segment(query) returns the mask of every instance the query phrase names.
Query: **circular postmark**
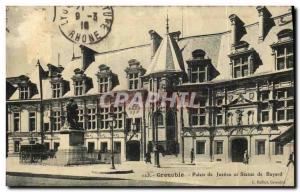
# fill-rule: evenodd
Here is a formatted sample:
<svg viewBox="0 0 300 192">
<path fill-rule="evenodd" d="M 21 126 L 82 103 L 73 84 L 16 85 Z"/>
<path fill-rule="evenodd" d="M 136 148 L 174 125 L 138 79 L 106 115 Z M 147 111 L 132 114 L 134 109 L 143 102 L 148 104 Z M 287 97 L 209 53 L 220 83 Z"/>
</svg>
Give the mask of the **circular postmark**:
<svg viewBox="0 0 300 192">
<path fill-rule="evenodd" d="M 55 17 L 58 22 L 61 33 L 69 40 L 75 43 L 86 44 L 93 44 L 98 43 L 104 39 L 110 32 L 112 27 L 114 14 L 112 6 L 67 6 L 65 7 L 57 7 L 55 10 Z"/>
</svg>

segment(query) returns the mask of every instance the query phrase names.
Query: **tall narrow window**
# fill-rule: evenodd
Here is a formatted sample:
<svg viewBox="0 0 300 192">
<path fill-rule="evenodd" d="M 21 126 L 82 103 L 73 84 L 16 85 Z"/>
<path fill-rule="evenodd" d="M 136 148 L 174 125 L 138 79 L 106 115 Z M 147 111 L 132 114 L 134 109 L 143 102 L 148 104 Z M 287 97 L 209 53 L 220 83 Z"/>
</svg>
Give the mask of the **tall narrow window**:
<svg viewBox="0 0 300 192">
<path fill-rule="evenodd" d="M 108 148 L 107 142 L 101 142 L 100 149 L 101 152 L 107 152 Z"/>
<path fill-rule="evenodd" d="M 262 103 L 261 104 L 261 121 L 264 122 L 268 122 L 269 120 L 269 91 L 262 91 L 260 94 L 260 98 Z"/>
<path fill-rule="evenodd" d="M 136 118 L 135 121 L 136 130 L 138 133 L 141 129 L 141 118 Z"/>
<path fill-rule="evenodd" d="M 217 99 L 216 97 L 216 107 L 217 105 L 216 112 L 216 124 L 219 125 L 223 123 L 223 116 L 222 109 L 223 99 L 222 97 L 218 97 Z"/>
<path fill-rule="evenodd" d="M 15 112 L 14 114 L 13 112 L 14 124 L 14 130 L 15 132 L 20 131 L 20 113 L 19 112 Z"/>
<path fill-rule="evenodd" d="M 109 91 L 108 86 L 109 88 L 109 81 L 108 77 L 99 77 L 99 91 L 100 93 L 104 93 Z"/>
<path fill-rule="evenodd" d="M 223 141 L 215 141 L 215 154 L 223 154 Z"/>
<path fill-rule="evenodd" d="M 75 88 L 74 86 L 75 90 L 75 95 L 78 96 L 83 95 L 83 81 L 81 80 L 77 80 L 79 81 L 75 81 Z"/>
<path fill-rule="evenodd" d="M 61 95 L 61 84 L 59 83 L 53 83 L 52 86 L 52 94 L 53 98 L 59 98 Z"/>
<path fill-rule="evenodd" d="M 114 152 L 119 153 L 121 152 L 121 142 L 114 142 Z"/>
<path fill-rule="evenodd" d="M 35 131 L 36 127 L 36 113 L 34 112 L 29 112 L 29 131 L 32 132 L 30 131 Z"/>
<path fill-rule="evenodd" d="M 163 126 L 164 124 L 164 119 L 162 114 L 160 113 L 159 112 L 156 116 L 157 120 L 156 119 L 157 123 L 157 126 Z"/>
<path fill-rule="evenodd" d="M 100 129 L 107 129 L 111 128 L 109 126 L 109 121 L 108 123 L 109 117 L 109 108 L 100 108 Z"/>
<path fill-rule="evenodd" d="M 256 155 L 265 155 L 265 140 L 256 140 Z"/>
<path fill-rule="evenodd" d="M 87 110 L 87 121 L 88 119 L 87 125 L 87 129 L 96 129 L 96 119 L 97 121 L 96 114 L 96 108 L 90 108 L 88 109 Z"/>
<path fill-rule="evenodd" d="M 283 155 L 283 145 L 281 143 L 277 142 L 275 142 L 275 155 Z"/>
<path fill-rule="evenodd" d="M 16 153 L 20 152 L 20 141 L 14 141 L 14 152 Z"/>
<path fill-rule="evenodd" d="M 205 154 L 205 141 L 197 141 L 196 144 L 196 154 Z"/>
<path fill-rule="evenodd" d="M 116 115 L 116 124 L 117 122 L 116 128 L 120 128 L 119 129 L 123 128 L 123 109 L 120 105 L 118 108 L 117 106 L 114 110 L 114 111 Z"/>
<path fill-rule="evenodd" d="M 276 94 L 277 100 L 276 107 L 277 121 L 289 120 L 293 120 L 294 118 L 294 92 L 293 88 L 289 88 L 287 89 L 280 89 L 276 91 L 277 95 Z"/>
<path fill-rule="evenodd" d="M 191 109 L 191 124 L 195 126 L 200 125 L 205 125 L 206 123 L 206 109 L 205 111 L 206 106 L 206 104 L 205 106 L 206 100 L 204 99 L 200 99 L 199 102 L 199 108 L 195 109 Z"/>
<path fill-rule="evenodd" d="M 285 46 L 279 47 L 276 50 L 275 58 L 276 56 L 276 69 L 279 70 L 285 69 L 292 68 L 294 64 L 293 49 L 293 45 L 290 44 Z"/>
<path fill-rule="evenodd" d="M 78 120 L 79 126 L 83 129 L 85 129 L 84 124 L 84 110 L 83 109 L 79 109 L 78 112 Z"/>
<path fill-rule="evenodd" d="M 128 79 L 129 77 L 128 81 L 129 79 L 129 90 L 134 90 L 139 88 L 138 83 L 139 85 L 139 74 L 137 73 L 130 73 Z"/>
<path fill-rule="evenodd" d="M 27 85 L 23 85 L 19 87 L 20 93 L 20 99 L 25 100 L 25 99 L 29 99 L 29 87 Z"/>
<path fill-rule="evenodd" d="M 53 130 L 55 131 L 59 131 L 61 127 L 61 112 L 59 111 L 54 111 L 53 114 Z"/>
</svg>

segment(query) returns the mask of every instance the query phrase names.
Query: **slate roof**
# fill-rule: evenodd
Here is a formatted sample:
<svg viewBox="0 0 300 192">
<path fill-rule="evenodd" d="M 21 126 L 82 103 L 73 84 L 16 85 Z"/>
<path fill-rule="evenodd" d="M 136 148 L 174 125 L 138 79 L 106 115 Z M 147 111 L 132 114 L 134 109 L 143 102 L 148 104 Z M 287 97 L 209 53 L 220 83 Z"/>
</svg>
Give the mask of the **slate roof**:
<svg viewBox="0 0 300 192">
<path fill-rule="evenodd" d="M 167 33 L 163 39 L 153 59 L 151 59 L 151 49 L 150 44 L 146 44 L 119 50 L 113 50 L 96 54 L 95 59 L 84 72 L 88 77 L 92 78 L 93 87 L 85 95 L 92 95 L 98 93 L 97 77 L 98 65 L 105 64 L 118 76 L 119 84 L 112 91 L 127 90 L 128 88 L 125 69 L 129 66 L 128 61 L 132 59 L 139 61 L 141 66 L 147 70 L 146 75 L 163 71 L 186 71 L 187 67 L 186 61 L 192 57 L 192 52 L 197 49 L 203 49 L 206 53 L 206 57 L 210 58 L 213 65 L 220 74 L 209 83 L 225 81 L 232 79 L 230 75 L 230 60 L 228 56 L 231 52 L 230 30 L 222 33 L 195 36 L 182 38 L 177 41 Z M 278 41 L 277 34 L 284 29 L 293 29 L 293 22 L 284 22 L 292 19 L 292 13 L 285 13 L 281 16 L 273 17 L 274 25 L 268 32 L 264 40 L 259 42 L 258 33 L 258 22 L 245 26 L 245 33 L 241 40 L 247 42 L 250 48 L 254 48 L 263 63 L 255 70 L 254 76 L 268 73 L 275 72 L 274 63 L 274 58 L 272 54 L 271 44 Z M 81 68 L 82 62 L 80 57 L 63 66 L 65 67 L 62 73 L 62 77 L 70 83 L 70 90 L 62 97 L 69 97 L 74 96 L 74 88 L 72 78 L 75 68 Z M 50 79 L 43 79 L 43 95 L 44 99 L 51 99 L 51 88 Z M 37 65 L 29 77 L 31 82 L 38 85 L 39 78 L 37 74 L 38 68 Z M 16 91 L 8 100 L 15 100 L 19 98 L 19 91 Z M 31 98 L 36 99 L 40 97 L 38 93 Z"/>
<path fill-rule="evenodd" d="M 183 59 L 181 55 L 181 52 L 174 38 L 170 36 L 171 35 L 167 33 L 163 39 L 150 64 L 148 68 L 147 67 L 146 75 L 157 73 L 166 72 L 179 72 L 184 71 L 184 66 Z"/>
</svg>

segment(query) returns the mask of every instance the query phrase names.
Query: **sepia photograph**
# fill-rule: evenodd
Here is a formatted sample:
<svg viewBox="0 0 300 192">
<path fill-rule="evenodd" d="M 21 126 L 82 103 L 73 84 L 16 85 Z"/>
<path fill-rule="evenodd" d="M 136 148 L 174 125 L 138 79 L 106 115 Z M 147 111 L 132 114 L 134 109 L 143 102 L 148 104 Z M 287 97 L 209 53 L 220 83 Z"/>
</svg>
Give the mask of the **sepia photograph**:
<svg viewBox="0 0 300 192">
<path fill-rule="evenodd" d="M 133 187 L 197 187 L 296 188 L 295 152 L 296 144 L 295 123 L 295 43 L 295 8 L 290 6 L 99 6 L 5 6 L 6 69 L 6 187 L 116 187 L 120 188 Z"/>
</svg>

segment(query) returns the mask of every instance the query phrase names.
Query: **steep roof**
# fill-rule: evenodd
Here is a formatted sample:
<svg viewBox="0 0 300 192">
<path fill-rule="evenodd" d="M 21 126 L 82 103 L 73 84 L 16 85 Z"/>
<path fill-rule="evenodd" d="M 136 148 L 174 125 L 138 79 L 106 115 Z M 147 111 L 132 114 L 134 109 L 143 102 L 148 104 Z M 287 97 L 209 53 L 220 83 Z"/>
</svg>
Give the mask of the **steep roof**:
<svg viewBox="0 0 300 192">
<path fill-rule="evenodd" d="M 228 56 L 231 52 L 231 47 L 230 40 L 231 32 L 227 31 L 222 33 L 195 36 L 182 38 L 177 41 L 172 36 L 167 33 L 163 39 L 153 59 L 151 59 L 151 49 L 150 44 L 146 44 L 119 50 L 114 50 L 95 54 L 95 61 L 90 64 L 84 72 L 84 74 L 92 79 L 93 87 L 85 94 L 89 95 L 98 93 L 98 86 L 96 73 L 99 71 L 98 66 L 104 64 L 110 67 L 111 71 L 118 76 L 119 84 L 112 91 L 127 90 L 128 84 L 125 69 L 129 66 L 128 61 L 135 58 L 143 68 L 147 69 L 146 74 L 156 73 L 164 71 L 183 71 L 188 68 L 186 61 L 192 57 L 192 52 L 197 49 L 201 49 L 205 51 L 207 57 L 211 58 L 211 62 L 220 74 L 209 83 L 224 81 L 232 79 L 230 73 L 231 69 L 230 64 L 230 60 Z M 287 13 L 273 18 L 274 24 L 269 30 L 263 41 L 259 41 L 258 32 L 258 23 L 254 23 L 250 25 L 244 26 L 246 32 L 239 41 L 245 41 L 249 44 L 249 48 L 253 48 L 258 54 L 262 63 L 254 72 L 254 76 L 271 72 L 275 72 L 274 59 L 270 45 L 278 40 L 277 34 L 284 29 L 293 29 L 293 22 L 288 22 L 293 20 L 291 13 Z M 62 74 L 63 79 L 69 82 L 70 90 L 62 97 L 70 97 L 74 96 L 74 88 L 72 78 L 75 68 L 81 68 L 82 63 L 81 58 L 76 58 L 65 65 Z M 43 95 L 44 99 L 52 99 L 51 90 L 50 78 L 43 80 Z M 36 83 L 38 88 L 37 68 L 36 66 L 32 73 L 29 77 L 32 83 Z M 9 98 L 13 100 L 19 99 L 19 91 L 17 91 Z M 40 98 L 39 94 L 35 94 L 33 98 Z"/>
<path fill-rule="evenodd" d="M 182 57 L 181 52 L 176 42 L 176 40 L 167 33 L 163 39 L 150 64 L 148 68 L 147 69 L 146 75 L 153 74 L 153 73 L 170 72 L 179 72 L 184 71 L 184 66 Z"/>
</svg>

